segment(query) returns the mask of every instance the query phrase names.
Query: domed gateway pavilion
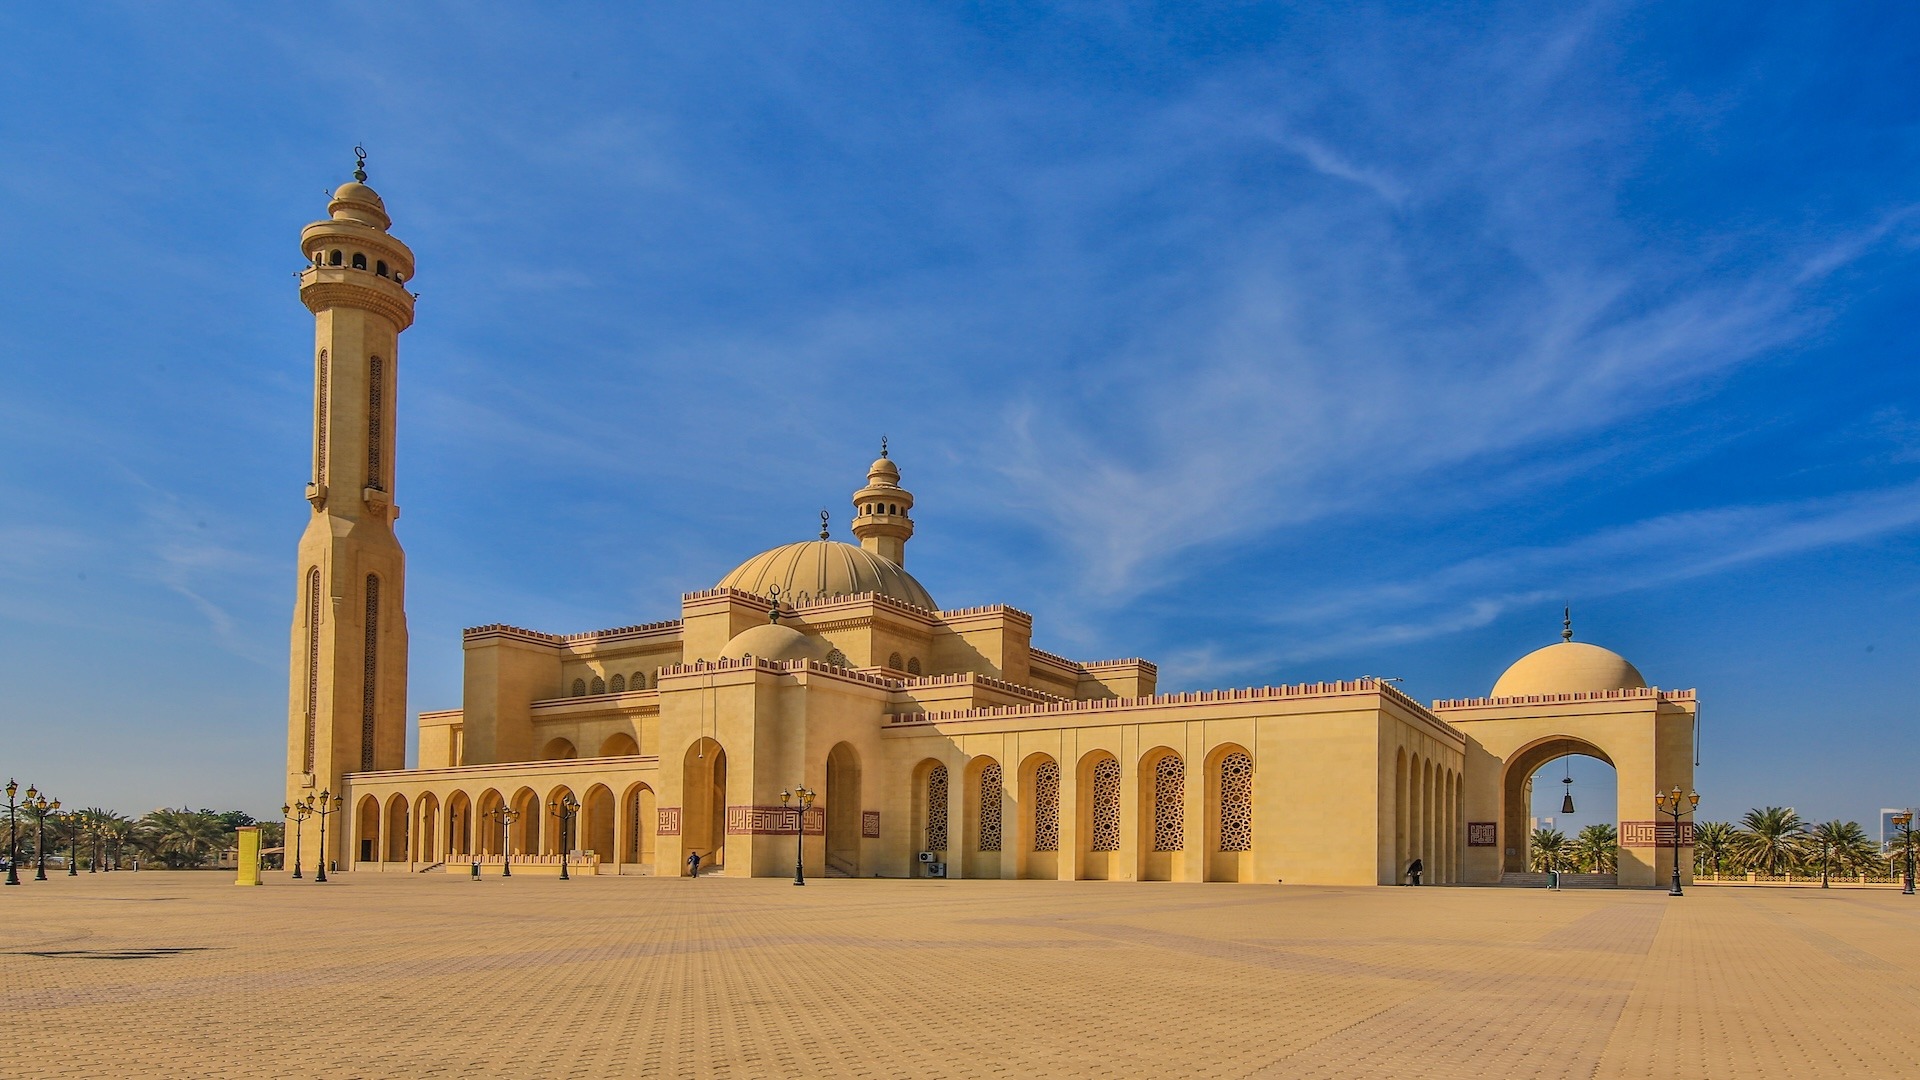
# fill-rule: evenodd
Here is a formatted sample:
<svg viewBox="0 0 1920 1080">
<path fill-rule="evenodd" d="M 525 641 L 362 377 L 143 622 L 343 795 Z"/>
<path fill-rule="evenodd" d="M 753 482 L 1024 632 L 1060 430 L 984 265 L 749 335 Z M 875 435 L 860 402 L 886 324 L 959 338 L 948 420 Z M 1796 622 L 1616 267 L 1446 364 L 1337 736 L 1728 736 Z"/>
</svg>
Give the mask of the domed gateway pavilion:
<svg viewBox="0 0 1920 1080">
<path fill-rule="evenodd" d="M 412 323 L 414 261 L 360 168 L 302 236 L 301 298 L 316 317 L 314 437 L 292 631 L 286 789 L 290 806 L 340 799 L 341 816 L 290 821 L 295 849 L 352 870 L 553 873 L 684 875 L 696 853 L 705 874 L 790 876 L 797 838 L 810 872 L 829 875 L 1391 884 L 1419 859 L 1429 883 L 1492 882 L 1525 868 L 1531 777 L 1545 764 L 1572 753 L 1603 759 L 1617 771 L 1622 885 L 1654 885 L 1691 837 L 1655 825 L 1653 792 L 1692 787 L 1695 694 L 1652 688 L 1622 656 L 1570 638 L 1518 659 L 1486 696 L 1422 704 L 1374 678 L 1159 695 L 1154 664 L 1139 658 L 1079 661 L 1035 648 L 1033 617 L 1006 604 L 943 608 L 906 567 L 914 502 L 885 446 L 851 499 L 853 544 L 834 540 L 823 515 L 819 536 L 750 556 L 711 587 L 684 594 L 677 618 L 565 635 L 496 624 L 467 629 L 461 707 L 419 714 L 415 768 L 407 768 L 405 562 L 397 539 L 393 435 L 398 336 Z"/>
</svg>

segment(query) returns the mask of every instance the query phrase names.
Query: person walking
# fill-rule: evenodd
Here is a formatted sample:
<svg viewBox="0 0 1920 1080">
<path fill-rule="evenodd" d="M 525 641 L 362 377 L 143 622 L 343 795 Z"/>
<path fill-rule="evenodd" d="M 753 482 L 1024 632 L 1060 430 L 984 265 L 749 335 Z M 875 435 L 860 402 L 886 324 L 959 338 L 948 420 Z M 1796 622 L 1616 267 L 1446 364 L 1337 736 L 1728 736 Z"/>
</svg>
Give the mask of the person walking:
<svg viewBox="0 0 1920 1080">
<path fill-rule="evenodd" d="M 687 861 L 690 869 L 690 877 L 698 877 L 701 856 L 698 851 L 694 851 L 689 854 Z"/>
<path fill-rule="evenodd" d="M 1411 863 L 1408 869 L 1408 876 L 1412 885 L 1418 887 L 1421 883 L 1421 877 L 1423 870 L 1423 863 L 1421 859 L 1416 857 Z"/>
</svg>

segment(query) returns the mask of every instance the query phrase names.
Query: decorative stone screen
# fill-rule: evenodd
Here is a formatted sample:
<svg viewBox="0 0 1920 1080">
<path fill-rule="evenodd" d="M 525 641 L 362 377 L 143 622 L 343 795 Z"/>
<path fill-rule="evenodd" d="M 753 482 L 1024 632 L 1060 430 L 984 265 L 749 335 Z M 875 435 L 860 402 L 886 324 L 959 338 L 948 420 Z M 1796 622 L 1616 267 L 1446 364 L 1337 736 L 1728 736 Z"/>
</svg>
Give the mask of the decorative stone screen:
<svg viewBox="0 0 1920 1080">
<path fill-rule="evenodd" d="M 1093 769 L 1093 781 L 1090 850 L 1094 852 L 1114 852 L 1120 850 L 1120 800 L 1121 768 L 1117 760 L 1107 757 L 1098 762 Z"/>
<path fill-rule="evenodd" d="M 1002 768 L 997 762 L 988 764 L 982 768 L 979 781 L 980 786 L 979 835 L 978 850 L 982 852 L 998 852 L 1002 850 L 1002 833 L 1003 775 Z"/>
<path fill-rule="evenodd" d="M 363 672 L 363 698 L 361 771 L 371 771 L 374 767 L 374 746 L 380 583 L 376 575 L 367 575 L 365 582 L 365 630 Z"/>
<path fill-rule="evenodd" d="M 601 677 L 597 675 L 591 679 L 590 689 L 590 693 L 594 695 L 600 695 L 606 693 L 606 685 L 604 681 Z"/>
<path fill-rule="evenodd" d="M 928 778 L 926 851 L 943 851 L 948 849 L 948 793 L 949 781 L 948 770 L 945 765 L 936 765 L 930 770 Z"/>
<path fill-rule="evenodd" d="M 907 670 L 910 675 L 918 676 L 922 674 L 922 670 L 920 661 L 918 657 L 911 657 L 907 663 Z"/>
<path fill-rule="evenodd" d="M 1034 782 L 1033 851 L 1038 852 L 1057 852 L 1059 848 L 1059 820 L 1060 768 L 1057 762 L 1048 759 L 1036 768 Z"/>
<path fill-rule="evenodd" d="M 328 400 L 330 371 L 329 355 L 327 350 L 323 349 L 319 352 L 316 385 L 316 406 L 315 423 L 316 433 L 315 452 L 316 456 L 314 473 L 316 485 L 326 485 L 328 478 L 327 470 L 329 410 Z"/>
<path fill-rule="evenodd" d="M 829 665 L 837 667 L 847 667 L 851 666 L 847 656 L 840 650 L 836 648 L 829 651 L 826 661 Z"/>
<path fill-rule="evenodd" d="M 308 663 L 309 674 L 305 710 L 304 771 L 310 773 L 315 770 L 318 683 L 318 669 L 320 657 L 321 577 L 319 568 L 310 568 L 307 581 Z"/>
<path fill-rule="evenodd" d="M 577 697 L 581 696 L 585 696 L 587 687 L 585 681 L 580 679 L 574 679 L 571 685 L 571 696 Z"/>
<path fill-rule="evenodd" d="M 1160 759 L 1155 766 L 1154 817 L 1154 851 L 1161 852 L 1181 851 L 1184 847 L 1184 763 L 1178 756 L 1169 755 Z"/>
<path fill-rule="evenodd" d="M 609 680 L 609 692 L 614 693 L 623 693 L 626 688 L 626 682 L 624 676 L 617 674 Z"/>
<path fill-rule="evenodd" d="M 639 671 L 635 671 L 631 677 L 629 684 L 630 689 L 635 690 L 643 690 L 647 688 L 648 683 L 646 673 Z"/>
<path fill-rule="evenodd" d="M 369 367 L 368 445 L 368 471 L 367 486 L 376 490 L 385 490 L 383 475 L 383 437 L 384 367 L 382 359 L 378 357 L 371 357 Z"/>
<path fill-rule="evenodd" d="M 1249 756 L 1241 752 L 1233 752 L 1221 761 L 1219 819 L 1220 850 L 1224 852 L 1251 851 L 1252 839 L 1251 791 L 1253 766 Z"/>
</svg>

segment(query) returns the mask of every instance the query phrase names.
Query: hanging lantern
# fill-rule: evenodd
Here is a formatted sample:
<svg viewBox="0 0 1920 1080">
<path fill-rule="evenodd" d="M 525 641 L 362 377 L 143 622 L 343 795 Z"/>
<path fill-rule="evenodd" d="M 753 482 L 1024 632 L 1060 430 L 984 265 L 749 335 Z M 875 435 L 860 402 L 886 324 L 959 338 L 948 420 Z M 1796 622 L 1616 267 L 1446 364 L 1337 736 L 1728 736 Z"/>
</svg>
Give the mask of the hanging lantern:
<svg viewBox="0 0 1920 1080">
<path fill-rule="evenodd" d="M 1573 782 L 1570 773 L 1570 759 L 1566 766 L 1567 772 L 1562 782 L 1566 786 L 1563 796 L 1561 811 L 1562 815 L 1571 815 L 1575 813 L 1575 807 L 1571 787 Z"/>
</svg>

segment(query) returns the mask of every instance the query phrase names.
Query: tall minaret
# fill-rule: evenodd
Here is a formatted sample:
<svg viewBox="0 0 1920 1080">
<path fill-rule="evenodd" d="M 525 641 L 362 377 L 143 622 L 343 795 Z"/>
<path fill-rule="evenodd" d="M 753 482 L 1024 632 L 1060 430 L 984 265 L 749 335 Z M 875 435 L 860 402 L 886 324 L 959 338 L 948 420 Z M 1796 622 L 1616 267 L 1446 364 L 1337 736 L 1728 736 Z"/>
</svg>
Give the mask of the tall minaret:
<svg viewBox="0 0 1920 1080">
<path fill-rule="evenodd" d="M 313 512 L 299 543 L 290 671 L 287 789 L 289 803 L 325 791 L 340 794 L 347 773 L 405 767 L 407 636 L 404 612 L 404 554 L 393 532 L 394 430 L 398 335 L 413 322 L 414 298 L 404 287 L 415 271 L 412 251 L 387 232 L 391 222 L 377 193 L 365 185 L 364 154 L 359 148 L 354 180 L 337 188 L 328 206 L 330 218 L 303 228 L 300 244 L 309 266 L 300 274 L 300 298 L 316 317 L 312 473 L 305 492 Z M 344 859 L 354 808 L 328 821 L 326 853 L 318 852 L 319 820 L 308 820 L 302 840 L 307 859 Z"/>
<path fill-rule="evenodd" d="M 863 549 L 904 567 L 904 546 L 915 530 L 909 514 L 913 503 L 913 495 L 899 485 L 900 472 L 889 456 L 887 441 L 883 436 L 880 457 L 870 465 L 867 485 L 853 494 L 855 513 L 853 530 Z"/>
</svg>

